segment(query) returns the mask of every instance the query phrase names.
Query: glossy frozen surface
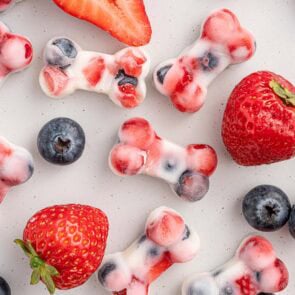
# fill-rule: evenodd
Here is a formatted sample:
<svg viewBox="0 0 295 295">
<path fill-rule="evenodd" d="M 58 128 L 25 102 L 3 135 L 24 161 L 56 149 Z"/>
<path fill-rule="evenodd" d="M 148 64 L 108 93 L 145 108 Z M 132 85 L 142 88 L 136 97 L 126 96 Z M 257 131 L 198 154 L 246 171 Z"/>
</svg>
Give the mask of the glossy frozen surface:
<svg viewBox="0 0 295 295">
<path fill-rule="evenodd" d="M 150 214 L 147 220 L 144 232 L 134 243 L 123 252 L 119 252 L 106 256 L 98 272 L 98 279 L 103 286 L 114 294 L 127 295 L 147 295 L 149 292 L 149 285 L 175 263 L 184 263 L 194 259 L 199 250 L 200 246 L 199 237 L 195 231 L 186 224 L 182 216 L 172 209 L 165 207 L 159 207 Z"/>
<path fill-rule="evenodd" d="M 35 174 L 27 183 L 13 188 L 0 206 L 1 252 L 6 254 L 0 256 L 1 275 L 10 283 L 14 295 L 47 295 L 44 286 L 30 286 L 29 281 L 30 272 L 26 264 L 20 263 L 24 257 L 12 241 L 22 234 L 24 222 L 40 209 L 52 205 L 72 202 L 87 204 L 103 209 L 109 217 L 111 225 L 107 253 L 113 253 L 127 248 L 143 231 L 146 218 L 153 209 L 164 205 L 175 209 L 183 215 L 187 223 L 198 232 L 202 242 L 200 253 L 196 259 L 190 262 L 173 266 L 151 284 L 150 291 L 151 295 L 180 295 L 182 282 L 190 275 L 214 269 L 232 257 L 243 238 L 253 231 L 242 216 L 242 199 L 251 188 L 263 183 L 274 184 L 283 189 L 294 204 L 295 160 L 269 166 L 245 168 L 239 167 L 233 162 L 223 146 L 220 131 L 222 117 L 226 101 L 234 86 L 246 75 L 261 69 L 268 69 L 281 74 L 294 82 L 294 69 L 292 65 L 295 58 L 294 46 L 295 42 L 294 23 L 295 2 L 291 0 L 250 0 L 244 1 L 220 0 L 160 0 L 155 9 L 155 0 L 145 0 L 148 14 L 155 29 L 151 43 L 145 50 L 151 55 L 151 70 L 168 57 L 175 57 L 188 45 L 193 43 L 199 36 L 201 24 L 212 11 L 226 6 L 237 15 L 242 25 L 250 30 L 256 37 L 258 46 L 254 57 L 244 64 L 229 67 L 210 86 L 204 106 L 194 115 L 183 114 L 173 108 L 169 100 L 161 95 L 153 86 L 151 73 L 147 79 L 148 92 L 144 103 L 134 110 L 125 110 L 116 106 L 104 96 L 93 92 L 77 91 L 71 96 L 58 100 L 49 99 L 41 90 L 38 81 L 38 76 L 44 64 L 42 56 L 45 44 L 55 36 L 66 36 L 74 40 L 85 49 L 112 54 L 125 47 L 95 27 L 67 15 L 49 0 L 24 0 L 0 17 L 12 30 L 31 39 L 35 50 L 34 64 L 25 71 L 10 76 L 0 90 L 0 134 L 31 151 L 35 160 Z M 108 165 L 108 153 L 116 141 L 119 126 L 130 117 L 145 117 L 154 127 L 158 134 L 183 147 L 191 143 L 207 143 L 217 151 L 219 161 L 217 170 L 210 178 L 211 187 L 208 193 L 201 201 L 194 204 L 185 202 L 173 195 L 166 182 L 156 178 L 143 175 L 121 178 L 113 174 Z M 67 116 L 79 122 L 85 131 L 87 140 L 83 157 L 70 167 L 56 167 L 44 161 L 37 151 L 36 138 L 41 127 L 52 118 Z M 286 262 L 290 271 L 289 287 L 278 295 L 295 295 L 295 259 L 294 242 L 287 229 L 265 235 L 273 244 L 279 257 Z M 70 291 L 64 295 L 109 295 L 94 277 L 81 287 Z M 269 22 L 275 24 L 270 28 Z"/>
<path fill-rule="evenodd" d="M 44 60 L 46 64 L 42 70 L 39 79 L 41 87 L 46 94 L 54 98 L 60 98 L 68 95 L 80 89 L 106 94 L 116 104 L 124 108 L 133 108 L 142 103 L 146 95 L 146 86 L 144 80 L 148 73 L 150 61 L 143 49 L 128 47 L 112 55 L 89 51 L 83 51 L 80 46 L 70 39 L 63 37 L 57 37 L 50 40 L 47 44 L 44 50 Z"/>
<path fill-rule="evenodd" d="M 278 292 L 283 290 L 287 287 L 289 279 L 288 269 L 284 263 L 277 257 L 272 245 L 268 240 L 260 236 L 250 236 L 243 241 L 238 249 L 234 258 L 222 266 L 209 273 L 195 274 L 185 281 L 182 288 L 182 295 L 202 294 L 203 295 L 256 295 L 262 292 L 267 293 Z"/>
<path fill-rule="evenodd" d="M 214 79 L 230 65 L 244 62 L 250 59 L 254 55 L 256 48 L 255 40 L 251 33 L 241 26 L 238 19 L 234 13 L 227 9 L 222 9 L 209 14 L 202 27 L 199 39 L 183 51 L 178 58 L 169 60 L 162 63 L 154 70 L 154 82 L 157 89 L 163 94 L 169 97 L 176 108 L 182 112 L 195 112 L 199 110 L 204 103 L 207 93 L 207 88 Z"/>
</svg>

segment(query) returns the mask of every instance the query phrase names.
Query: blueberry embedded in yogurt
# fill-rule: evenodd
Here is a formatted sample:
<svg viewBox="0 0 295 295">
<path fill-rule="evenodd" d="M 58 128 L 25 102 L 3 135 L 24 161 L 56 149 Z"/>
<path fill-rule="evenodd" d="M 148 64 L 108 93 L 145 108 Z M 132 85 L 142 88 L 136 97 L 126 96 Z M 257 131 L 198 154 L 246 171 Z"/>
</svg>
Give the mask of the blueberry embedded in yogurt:
<svg viewBox="0 0 295 295">
<path fill-rule="evenodd" d="M 61 38 L 52 39 L 52 40 L 48 42 L 46 49 L 44 53 L 44 58 L 46 62 L 50 65 L 58 66 L 62 69 L 63 69 L 73 64 L 78 54 L 78 50 L 80 50 L 79 46 L 73 41 L 69 39 L 64 37 L 59 37 Z"/>
<path fill-rule="evenodd" d="M 295 239 L 295 206 L 293 206 L 291 211 L 290 216 L 288 223 L 289 226 L 289 230 L 293 238 Z"/>
<path fill-rule="evenodd" d="M 57 118 L 50 121 L 46 124 L 42 128 L 39 133 L 37 143 L 38 149 L 42 157 L 49 162 L 55 164 L 63 165 L 67 165 L 72 163 L 78 160 L 81 156 L 83 152 L 85 144 L 85 135 L 83 130 L 81 126 L 76 122 L 68 118 Z"/>
<path fill-rule="evenodd" d="M 0 277 L 0 295 L 11 295 L 11 290 L 9 285 L 4 278 Z"/>
<path fill-rule="evenodd" d="M 244 216 L 249 224 L 256 229 L 262 231 L 274 231 L 278 230 L 284 226 L 288 221 L 290 214 L 291 209 L 291 205 L 288 197 L 282 190 L 277 187 L 270 185 L 260 185 L 248 192 L 243 201 L 243 212 Z"/>
</svg>

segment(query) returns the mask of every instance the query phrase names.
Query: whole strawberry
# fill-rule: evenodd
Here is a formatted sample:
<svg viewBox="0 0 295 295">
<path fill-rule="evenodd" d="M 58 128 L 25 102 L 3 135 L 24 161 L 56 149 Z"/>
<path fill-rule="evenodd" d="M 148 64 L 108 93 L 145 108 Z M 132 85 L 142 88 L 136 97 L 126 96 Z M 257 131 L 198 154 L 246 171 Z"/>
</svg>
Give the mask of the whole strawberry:
<svg viewBox="0 0 295 295">
<path fill-rule="evenodd" d="M 228 101 L 224 115 L 222 127 L 222 135 L 224 143 L 229 152 L 235 161 L 240 165 L 249 166 L 274 163 L 292 158 L 295 154 L 295 87 L 289 82 L 282 77 L 271 72 L 261 71 L 252 74 L 243 79 L 234 89 Z"/>
<path fill-rule="evenodd" d="M 47 287 L 50 294 L 55 293 L 55 288 L 62 289 L 70 289 L 81 285 L 87 281 L 100 265 L 104 255 L 108 233 L 108 220 L 105 214 L 100 210 L 89 206 L 81 205 L 72 204 L 68 205 L 59 205 L 43 209 L 30 218 L 23 233 L 23 240 L 14 240 L 24 251 L 30 260 L 30 265 L 33 270 L 31 278 L 31 284 L 37 284 L 41 279 Z"/>
</svg>

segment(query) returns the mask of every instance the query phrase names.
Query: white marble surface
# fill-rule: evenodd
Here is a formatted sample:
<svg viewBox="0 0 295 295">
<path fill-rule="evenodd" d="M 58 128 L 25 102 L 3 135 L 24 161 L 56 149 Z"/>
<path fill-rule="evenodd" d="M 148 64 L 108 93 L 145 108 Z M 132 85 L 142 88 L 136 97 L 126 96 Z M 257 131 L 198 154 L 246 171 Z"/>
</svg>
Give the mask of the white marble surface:
<svg viewBox="0 0 295 295">
<path fill-rule="evenodd" d="M 197 38 L 202 21 L 211 10 L 223 7 L 231 8 L 239 17 L 243 25 L 249 28 L 257 38 L 258 49 L 254 58 L 245 64 L 230 67 L 211 85 L 205 106 L 195 115 L 182 114 L 176 111 L 165 98 L 158 94 L 151 83 L 151 73 L 148 80 L 148 94 L 145 102 L 137 109 L 129 111 L 118 108 L 104 96 L 93 93 L 77 92 L 70 97 L 56 101 L 48 98 L 42 93 L 38 84 L 38 74 L 42 66 L 42 48 L 49 39 L 58 35 L 66 35 L 77 41 L 83 48 L 111 53 L 123 48 L 122 44 L 94 26 L 66 15 L 49 0 L 25 0 L 0 17 L 14 31 L 26 35 L 32 40 L 35 50 L 35 58 L 31 67 L 25 72 L 11 76 L 0 91 L 0 133 L 18 144 L 23 145 L 32 152 L 36 163 L 35 175 L 28 183 L 13 189 L 0 207 L 0 274 L 10 282 L 13 295 L 36 295 L 47 294 L 43 285 L 33 287 L 29 285 L 30 270 L 26 259 L 13 243 L 13 239 L 22 235 L 22 231 L 28 218 L 40 209 L 53 204 L 76 202 L 93 205 L 104 210 L 108 215 L 111 225 L 107 249 L 108 253 L 121 250 L 131 243 L 142 230 L 148 213 L 159 205 L 166 205 L 180 211 L 197 230 L 201 238 L 202 248 L 198 257 L 190 263 L 173 267 L 152 285 L 150 295 L 179 295 L 182 280 L 193 272 L 209 270 L 229 259 L 233 254 L 241 239 L 252 231 L 241 215 L 241 203 L 243 195 L 255 185 L 266 183 L 277 185 L 286 191 L 295 204 L 294 182 L 295 160 L 267 166 L 248 168 L 239 167 L 231 160 L 222 143 L 220 133 L 221 120 L 226 101 L 235 84 L 246 75 L 256 70 L 267 69 L 281 74 L 290 80 L 295 80 L 295 68 L 293 64 L 295 59 L 295 2 L 291 0 L 243 0 L 238 1 L 222 0 L 145 0 L 154 31 L 151 43 L 147 46 L 152 58 L 152 67 L 167 58 L 176 56 L 182 49 Z M 118 128 L 122 121 L 133 116 L 143 116 L 151 121 L 161 135 L 180 144 L 199 143 L 210 143 L 218 152 L 219 166 L 211 181 L 211 190 L 200 203 L 189 204 L 177 199 L 164 182 L 143 176 L 123 179 L 113 175 L 108 166 L 107 159 L 108 153 L 115 141 Z M 54 166 L 44 161 L 37 152 L 36 139 L 39 129 L 49 120 L 58 116 L 67 116 L 78 121 L 84 129 L 87 137 L 87 144 L 83 157 L 76 163 L 67 167 Z M 279 232 L 265 234 L 274 244 L 280 257 L 287 262 L 290 272 L 290 285 L 282 294 L 291 295 L 295 293 L 295 242 L 285 228 Z M 99 285 L 95 275 L 83 286 L 60 294 L 76 295 L 107 294 Z"/>
</svg>

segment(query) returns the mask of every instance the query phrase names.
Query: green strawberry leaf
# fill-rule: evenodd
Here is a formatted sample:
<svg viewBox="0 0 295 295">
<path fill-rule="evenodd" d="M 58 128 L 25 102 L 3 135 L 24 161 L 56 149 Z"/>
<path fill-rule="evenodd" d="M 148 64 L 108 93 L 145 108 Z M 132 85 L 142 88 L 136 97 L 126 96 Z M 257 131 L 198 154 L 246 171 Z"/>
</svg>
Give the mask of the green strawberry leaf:
<svg viewBox="0 0 295 295">
<path fill-rule="evenodd" d="M 34 269 L 31 276 L 31 280 L 30 284 L 33 285 L 34 285 L 38 284 L 40 280 L 41 272 L 39 268 L 35 268 L 37 269 Z"/>
<path fill-rule="evenodd" d="M 271 81 L 270 81 L 269 85 L 275 93 L 277 95 L 278 95 L 287 106 L 291 106 L 295 107 L 295 93 L 293 93 L 286 88 L 285 88 L 279 83 L 274 80 L 273 80 Z"/>
</svg>

